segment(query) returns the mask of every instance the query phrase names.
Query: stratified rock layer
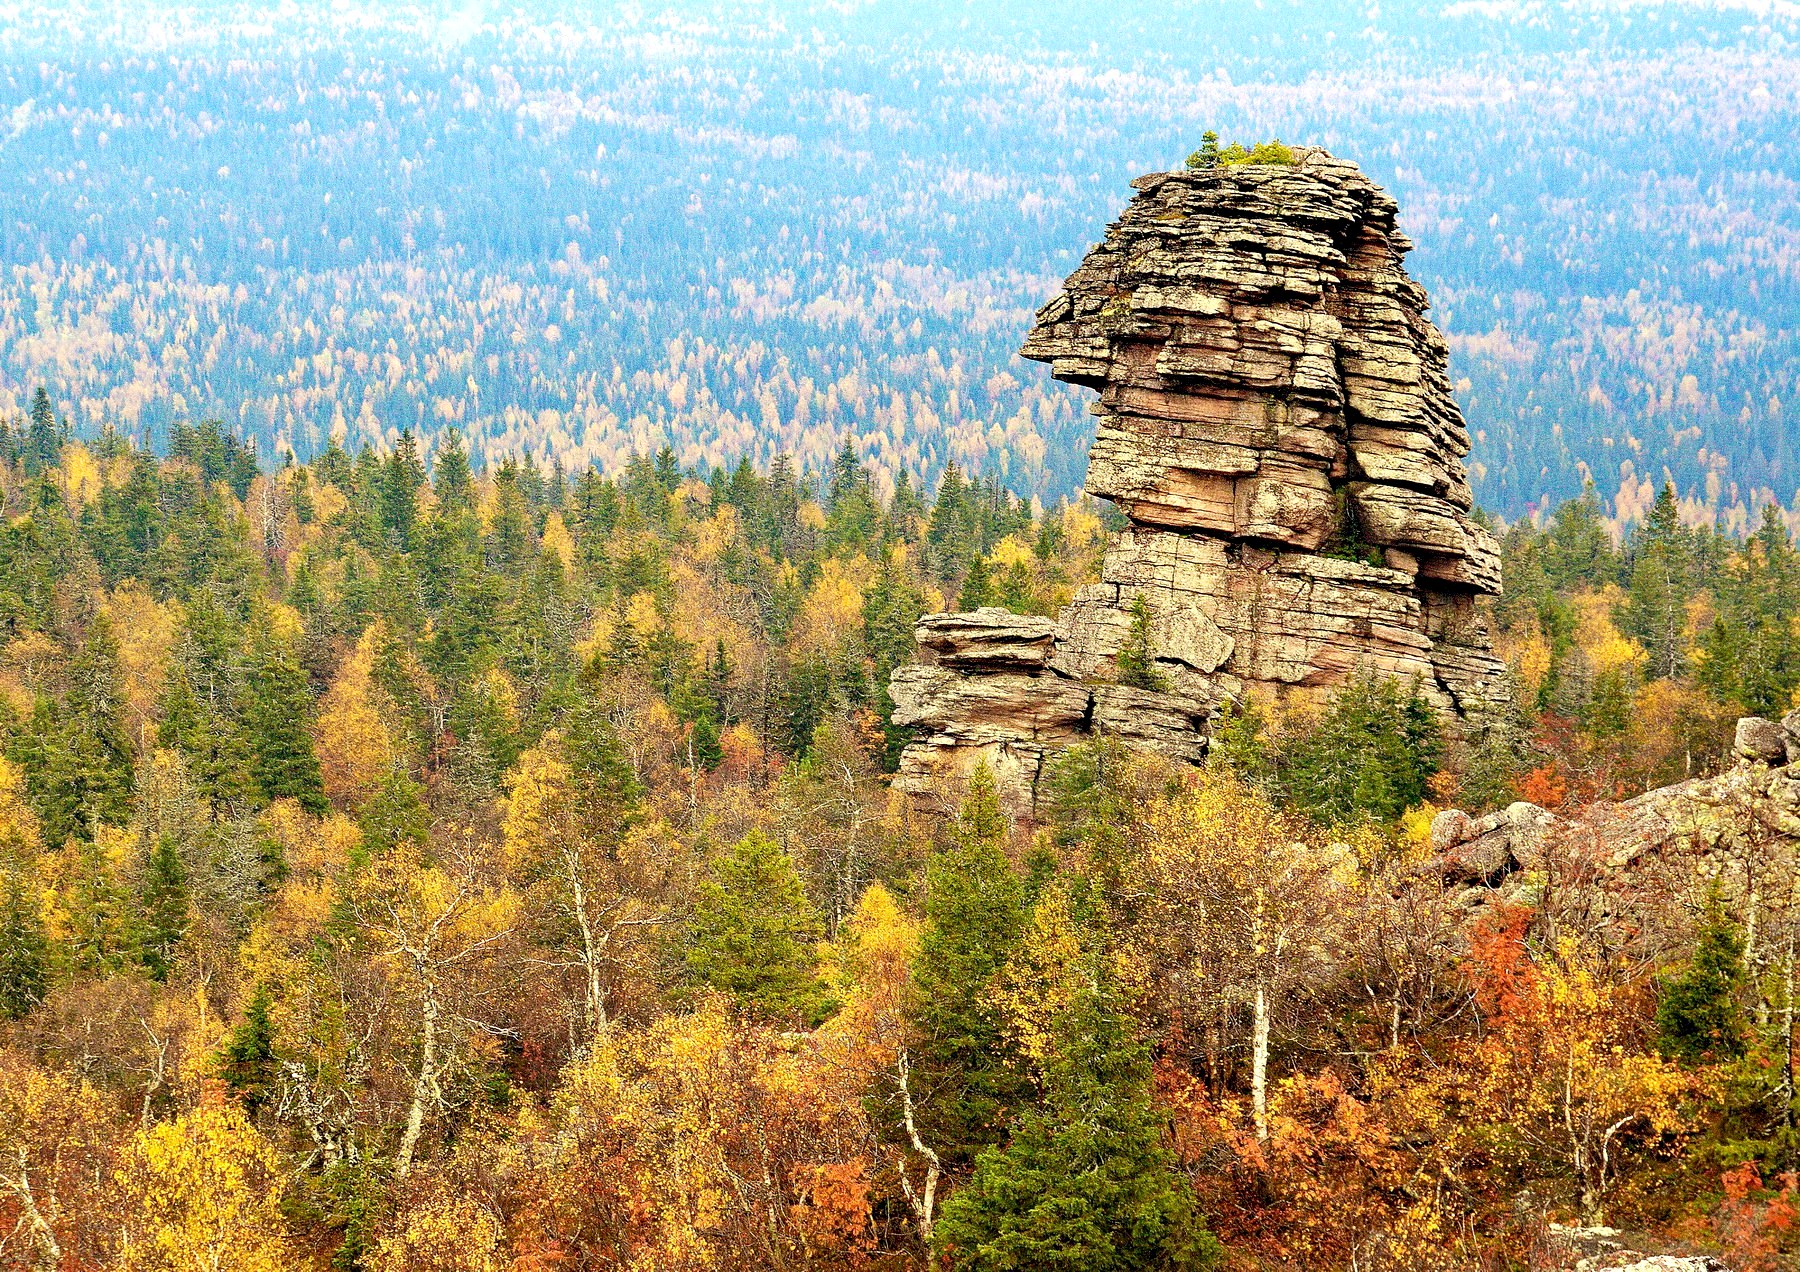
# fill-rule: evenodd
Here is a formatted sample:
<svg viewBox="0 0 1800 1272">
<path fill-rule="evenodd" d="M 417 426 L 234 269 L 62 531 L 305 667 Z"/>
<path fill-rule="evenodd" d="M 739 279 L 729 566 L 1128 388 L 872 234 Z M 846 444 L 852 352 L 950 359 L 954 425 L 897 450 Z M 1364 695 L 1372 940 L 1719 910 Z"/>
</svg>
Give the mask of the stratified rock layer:
<svg viewBox="0 0 1800 1272">
<path fill-rule="evenodd" d="M 921 620 L 921 663 L 895 672 L 896 721 L 925 735 L 903 756 L 900 786 L 921 794 L 987 759 L 1019 812 L 1028 811 L 1046 754 L 1098 729 L 1185 759 L 1199 759 L 1222 704 L 1249 696 L 1318 702 L 1359 671 L 1416 681 L 1439 709 L 1454 716 L 1494 691 L 1499 672 L 1476 601 L 1501 587 L 1497 546 L 1476 521 L 1463 463 L 1470 441 L 1450 392 L 1444 339 L 1424 315 L 1427 296 L 1400 265 L 1410 244 L 1396 227 L 1396 204 L 1351 163 L 1308 149 L 1295 166 L 1249 165 L 1141 177 L 1127 210 L 1038 316 L 1022 354 L 1049 364 L 1054 377 L 1099 390 L 1087 491 L 1117 503 L 1132 523 L 1109 547 L 1100 583 L 1082 588 L 1056 622 L 988 609 Z M 1153 649 L 1167 692 L 1121 686 L 1115 666 L 1138 595 L 1154 613 Z"/>
</svg>

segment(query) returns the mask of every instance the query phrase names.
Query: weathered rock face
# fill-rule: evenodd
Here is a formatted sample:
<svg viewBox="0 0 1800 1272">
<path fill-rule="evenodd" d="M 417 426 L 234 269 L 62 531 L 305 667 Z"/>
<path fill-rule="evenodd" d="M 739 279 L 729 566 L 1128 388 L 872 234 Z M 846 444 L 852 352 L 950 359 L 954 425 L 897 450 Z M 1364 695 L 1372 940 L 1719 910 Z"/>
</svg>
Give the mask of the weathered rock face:
<svg viewBox="0 0 1800 1272">
<path fill-rule="evenodd" d="M 896 720 L 928 735 L 904 755 L 899 785 L 916 792 L 989 760 L 1018 811 L 1027 811 L 1045 755 L 1098 728 L 1186 759 L 1199 759 L 1220 706 L 1248 695 L 1320 701 L 1359 670 L 1416 680 L 1438 708 L 1453 715 L 1493 692 L 1502 666 L 1492 655 L 1477 598 L 1500 591 L 1498 549 L 1475 520 L 1463 463 L 1470 442 L 1449 388 L 1444 340 L 1424 315 L 1426 296 L 1400 265 L 1410 244 L 1396 227 L 1396 204 L 1352 164 L 1310 149 L 1295 167 L 1257 165 L 1141 177 L 1126 211 L 1038 317 L 1022 354 L 1049 364 L 1054 377 L 1099 390 L 1087 491 L 1118 503 L 1132 523 L 1110 546 L 1100 583 L 1082 589 L 1055 623 L 988 610 L 923 619 L 921 664 L 895 672 Z M 1119 685 L 1115 666 L 1139 595 L 1154 613 L 1153 652 L 1170 690 L 1160 693 Z"/>
<path fill-rule="evenodd" d="M 1800 710 L 1778 722 L 1751 716 L 1738 722 L 1735 765 L 1719 774 L 1653 790 L 1627 801 L 1591 803 L 1566 818 L 1525 802 L 1477 819 L 1455 809 L 1439 813 L 1431 825 L 1432 858 L 1422 869 L 1443 877 L 1462 906 L 1473 911 L 1493 901 L 1534 904 L 1549 880 L 1583 877 L 1597 880 L 1619 915 L 1638 927 L 1658 924 L 1667 914 L 1666 894 L 1688 888 L 1696 880 L 1718 879 L 1735 890 L 1746 842 L 1774 838 L 1800 840 Z"/>
</svg>

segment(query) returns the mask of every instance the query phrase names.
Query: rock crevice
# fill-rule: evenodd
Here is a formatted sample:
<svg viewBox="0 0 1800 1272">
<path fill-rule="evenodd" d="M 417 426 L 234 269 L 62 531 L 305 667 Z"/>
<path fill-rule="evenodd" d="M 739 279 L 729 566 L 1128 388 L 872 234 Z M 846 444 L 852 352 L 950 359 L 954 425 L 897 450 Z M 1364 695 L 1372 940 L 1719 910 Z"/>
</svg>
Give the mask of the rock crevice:
<svg viewBox="0 0 1800 1272">
<path fill-rule="evenodd" d="M 1446 342 L 1425 315 L 1426 295 L 1400 264 L 1411 244 L 1396 227 L 1397 204 L 1348 162 L 1305 149 L 1294 166 L 1248 165 L 1139 177 L 1129 206 L 1039 315 L 1021 351 L 1060 379 L 1096 389 L 1098 422 L 1085 489 L 1120 506 L 1131 523 L 1109 546 L 1099 583 L 1081 588 L 1055 621 L 988 609 L 920 621 L 921 661 L 894 674 L 895 721 L 923 734 L 903 755 L 899 785 L 918 794 L 987 760 L 1017 803 L 1027 805 L 1046 755 L 1098 729 L 1185 760 L 1199 760 L 1222 705 L 1252 696 L 1317 704 L 1359 671 L 1409 679 L 1451 717 L 1494 692 L 1501 673 L 1477 601 L 1500 590 L 1499 551 L 1475 517 L 1463 459 L 1471 444 L 1448 382 Z M 1121 685 L 1116 666 L 1138 595 L 1153 613 L 1152 648 L 1166 691 Z"/>
</svg>

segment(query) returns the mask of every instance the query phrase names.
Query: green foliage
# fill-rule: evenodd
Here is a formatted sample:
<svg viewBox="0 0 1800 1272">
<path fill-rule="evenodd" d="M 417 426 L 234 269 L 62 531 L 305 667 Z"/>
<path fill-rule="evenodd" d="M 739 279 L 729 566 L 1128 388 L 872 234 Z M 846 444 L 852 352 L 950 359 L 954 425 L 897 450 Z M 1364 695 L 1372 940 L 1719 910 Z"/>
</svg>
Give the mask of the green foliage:
<svg viewBox="0 0 1800 1272">
<path fill-rule="evenodd" d="M 1237 142 L 1221 149 L 1217 132 L 1209 130 L 1204 133 L 1201 146 L 1187 157 L 1186 165 L 1191 171 L 1247 164 L 1293 166 L 1299 161 L 1293 151 L 1278 140 L 1256 143 L 1249 147 Z"/>
<path fill-rule="evenodd" d="M 186 935 L 189 923 L 189 898 L 188 873 L 171 838 L 160 836 L 148 858 L 141 900 L 142 918 L 142 959 L 153 980 L 164 981 L 172 969 L 178 947 Z"/>
<path fill-rule="evenodd" d="M 960 592 L 957 607 L 959 611 L 969 612 L 992 604 L 994 599 L 990 570 L 985 557 L 978 555 L 971 561 Z"/>
<path fill-rule="evenodd" d="M 1279 766 L 1280 785 L 1293 804 L 1325 822 L 1349 821 L 1364 816 L 1390 821 L 1426 798 L 1428 779 L 1437 771 L 1444 747 L 1437 717 L 1416 686 L 1404 690 L 1394 679 L 1360 674 L 1344 685 L 1318 723 L 1284 741 Z"/>
<path fill-rule="evenodd" d="M 1162 1118 L 1150 1101 L 1148 1048 L 1138 1038 L 1113 989 L 1090 983 L 1056 1021 L 1054 1051 L 1046 1070 L 1042 1100 L 1020 1113 L 1007 1146 L 983 1151 L 971 1179 L 948 1200 L 933 1235 L 933 1248 L 949 1267 L 970 1272 L 1010 1272 L 1027 1269 L 1112 1272 L 1201 1269 L 1216 1266 L 1224 1252 L 1195 1213 L 1193 1191 L 1162 1142 Z"/>
<path fill-rule="evenodd" d="M 689 924 L 688 968 L 697 980 L 730 996 L 746 1013 L 775 1024 L 811 1023 L 823 1005 L 824 989 L 817 975 L 819 942 L 823 939 L 824 925 L 788 855 L 766 833 L 753 831 L 738 842 L 714 867 L 711 878 L 702 888 Z"/>
<path fill-rule="evenodd" d="M 1709 892 L 1697 929 L 1694 950 L 1686 967 L 1662 983 L 1656 1015 L 1658 1046 L 1664 1055 L 1692 1064 L 1742 1057 L 1750 1034 L 1740 1001 L 1745 982 L 1743 937 L 1727 914 L 1716 886 Z"/>
<path fill-rule="evenodd" d="M 319 765 L 308 725 L 312 703 L 306 675 L 288 650 L 272 637 L 262 636 L 254 643 L 244 711 L 245 726 L 251 742 L 253 775 L 263 803 L 290 797 L 315 817 L 327 811 Z"/>
<path fill-rule="evenodd" d="M 1169 677 L 1156 664 L 1154 642 L 1154 615 L 1145 596 L 1140 592 L 1134 596 L 1129 609 L 1129 626 L 1125 640 L 1116 658 L 1118 683 L 1136 688 L 1166 693 L 1170 687 Z"/>
<path fill-rule="evenodd" d="M 221 1079 L 238 1095 L 251 1115 L 267 1103 L 276 1091 L 278 1072 L 274 1048 L 275 1030 L 270 1014 L 272 997 L 267 984 L 259 984 L 246 1007 L 244 1019 L 232 1029 L 220 1052 L 218 1068 Z"/>
<path fill-rule="evenodd" d="M 921 1127 L 927 1141 L 949 1164 L 967 1163 L 980 1148 L 1002 1139 L 1007 1118 L 1028 1090 L 998 1015 L 985 996 L 1019 939 L 1024 921 L 1022 886 L 1005 852 L 1007 830 L 992 771 L 982 764 L 972 776 L 967 797 L 951 831 L 949 845 L 928 858 L 924 925 L 907 995 L 906 1016 L 914 1034 L 913 1073 Z"/>
<path fill-rule="evenodd" d="M 41 1003 L 48 989 L 48 944 L 39 914 L 20 872 L 8 870 L 5 875 L 4 891 L 0 893 L 0 1019 L 20 1020 Z"/>
<path fill-rule="evenodd" d="M 1109 894 L 1117 884 L 1127 848 L 1127 832 L 1136 810 L 1130 772 L 1134 757 L 1130 749 L 1115 737 L 1102 734 L 1068 747 L 1052 761 L 1042 784 L 1039 807 L 1058 847 L 1083 855 L 1089 872 Z"/>
</svg>

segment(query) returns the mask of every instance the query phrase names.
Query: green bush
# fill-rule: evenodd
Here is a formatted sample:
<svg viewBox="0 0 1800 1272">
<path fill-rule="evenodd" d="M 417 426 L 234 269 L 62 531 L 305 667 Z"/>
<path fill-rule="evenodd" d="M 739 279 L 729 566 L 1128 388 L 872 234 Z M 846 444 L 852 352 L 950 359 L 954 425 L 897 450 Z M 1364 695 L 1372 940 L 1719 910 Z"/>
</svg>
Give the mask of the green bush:
<svg viewBox="0 0 1800 1272">
<path fill-rule="evenodd" d="M 1192 171 L 1249 164 L 1294 166 L 1298 161 L 1293 150 L 1278 140 L 1257 143 L 1247 149 L 1242 143 L 1234 143 L 1221 149 L 1216 131 L 1209 130 L 1203 134 L 1202 146 L 1187 158 L 1186 165 Z"/>
</svg>

